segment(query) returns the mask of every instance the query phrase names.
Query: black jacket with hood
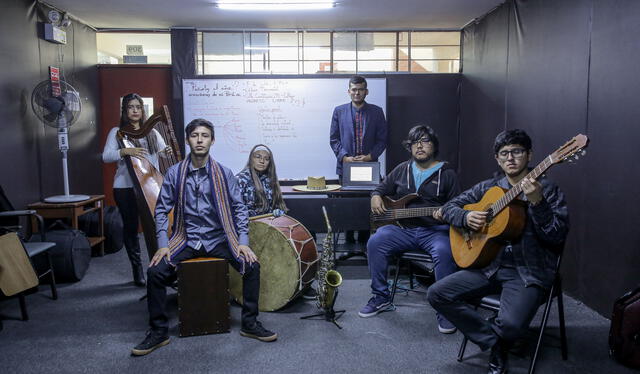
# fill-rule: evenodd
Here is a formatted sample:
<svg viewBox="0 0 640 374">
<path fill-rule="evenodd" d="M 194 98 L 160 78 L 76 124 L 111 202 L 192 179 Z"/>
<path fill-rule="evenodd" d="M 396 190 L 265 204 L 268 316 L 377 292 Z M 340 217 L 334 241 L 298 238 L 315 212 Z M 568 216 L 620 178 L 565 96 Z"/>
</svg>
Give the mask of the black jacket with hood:
<svg viewBox="0 0 640 374">
<path fill-rule="evenodd" d="M 423 182 L 416 191 L 416 187 L 411 168 L 412 160 L 408 160 L 400 164 L 389 173 L 372 193 L 371 195 L 387 196 L 395 200 L 399 199 L 409 194 L 417 192 L 419 196 L 408 204 L 406 208 L 423 207 L 438 207 L 443 205 L 461 192 L 456 172 L 447 162 L 439 169 Z M 430 226 L 447 224 L 436 220 L 430 216 L 411 218 L 399 220 L 402 226 L 409 228 L 423 226 Z"/>
</svg>

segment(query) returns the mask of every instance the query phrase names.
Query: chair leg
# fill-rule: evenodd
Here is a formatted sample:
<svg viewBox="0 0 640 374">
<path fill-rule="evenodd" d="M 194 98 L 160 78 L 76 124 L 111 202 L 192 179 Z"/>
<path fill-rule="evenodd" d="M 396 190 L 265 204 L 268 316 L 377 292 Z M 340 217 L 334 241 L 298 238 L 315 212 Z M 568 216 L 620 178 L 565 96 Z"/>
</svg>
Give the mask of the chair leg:
<svg viewBox="0 0 640 374">
<path fill-rule="evenodd" d="M 561 280 L 558 280 L 558 293 L 557 297 L 558 311 L 560 331 L 561 345 L 561 349 L 563 361 L 568 359 L 568 350 L 566 334 L 564 313 L 563 296 L 561 284 Z"/>
<path fill-rule="evenodd" d="M 20 293 L 18 297 L 19 297 L 19 301 L 21 312 L 23 322 L 24 321 L 30 320 L 29 319 L 26 306 L 26 302 L 25 298 L 24 293 Z"/>
<path fill-rule="evenodd" d="M 414 289 L 414 277 L 413 270 L 411 262 L 409 259 L 408 264 L 409 279 L 410 285 L 410 289 Z"/>
<path fill-rule="evenodd" d="M 50 272 L 50 280 L 51 284 L 50 285 L 51 289 L 52 299 L 56 300 L 58 299 L 57 290 L 54 272 L 54 268 L 53 270 L 51 255 L 49 251 L 47 251 L 47 258 L 49 266 Z"/>
<path fill-rule="evenodd" d="M 401 260 L 399 256 L 396 261 L 396 266 L 394 278 L 392 285 L 390 300 L 391 303 L 393 304 L 396 292 L 398 280 L 399 279 L 400 265 Z"/>
<path fill-rule="evenodd" d="M 534 373 L 536 364 L 538 359 L 541 345 L 544 333 L 548 320 L 553 300 L 553 296 L 556 289 L 556 285 L 554 284 L 549 292 L 542 319 L 541 324 L 539 330 L 537 342 L 535 348 L 534 354 L 531 361 L 528 373 L 530 374 Z"/>
<path fill-rule="evenodd" d="M 460 346 L 457 358 L 457 361 L 460 362 L 463 360 L 464 352 L 465 354 L 466 346 L 468 341 L 467 337 L 463 335 L 463 339 Z"/>
</svg>

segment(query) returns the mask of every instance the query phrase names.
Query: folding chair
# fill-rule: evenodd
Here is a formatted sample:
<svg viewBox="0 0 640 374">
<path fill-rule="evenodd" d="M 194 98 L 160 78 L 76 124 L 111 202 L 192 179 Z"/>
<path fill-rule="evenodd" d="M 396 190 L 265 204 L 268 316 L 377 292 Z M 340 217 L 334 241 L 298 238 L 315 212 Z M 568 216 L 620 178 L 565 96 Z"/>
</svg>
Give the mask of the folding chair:
<svg viewBox="0 0 640 374">
<path fill-rule="evenodd" d="M 553 298 L 557 298 L 558 311 L 560 334 L 562 359 L 567 360 L 568 354 L 563 303 L 563 297 L 561 277 L 559 271 L 562 256 L 559 256 L 556 266 L 555 278 L 551 288 L 546 297 L 545 307 L 538 333 L 535 349 L 529 368 L 529 374 L 534 373 L 539 354 L 545 328 L 546 328 L 553 300 Z M 500 308 L 500 295 L 489 295 L 481 299 L 477 307 L 494 312 L 496 316 Z M 457 360 L 462 361 L 468 340 L 464 335 L 458 354 Z"/>
<path fill-rule="evenodd" d="M 391 303 L 393 303 L 397 288 L 407 291 L 422 292 L 414 290 L 414 277 L 422 277 L 429 278 L 433 277 L 433 268 L 434 264 L 431 255 L 419 250 L 410 250 L 396 257 L 396 267 L 394 278 L 391 287 Z M 403 261 L 407 263 L 409 274 L 409 289 L 398 286 L 400 267 Z M 427 275 L 416 275 L 413 270 L 414 262 L 416 262 L 426 265 L 421 267 L 427 271 Z"/>
</svg>

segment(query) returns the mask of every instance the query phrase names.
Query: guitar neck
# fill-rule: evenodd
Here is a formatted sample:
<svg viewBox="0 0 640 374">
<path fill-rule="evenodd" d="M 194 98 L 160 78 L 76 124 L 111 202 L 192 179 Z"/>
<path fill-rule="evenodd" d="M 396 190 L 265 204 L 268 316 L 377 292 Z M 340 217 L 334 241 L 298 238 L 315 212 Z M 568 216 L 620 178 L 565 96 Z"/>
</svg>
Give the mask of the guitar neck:
<svg viewBox="0 0 640 374">
<path fill-rule="evenodd" d="M 418 207 L 414 208 L 390 209 L 389 208 L 385 214 L 372 216 L 375 221 L 391 220 L 395 220 L 409 218 L 413 218 L 427 216 L 432 216 L 434 212 L 441 208 L 439 207 Z"/>
<path fill-rule="evenodd" d="M 510 188 L 508 192 L 493 204 L 492 204 L 490 208 L 494 216 L 498 214 L 501 211 L 515 199 L 522 191 L 522 187 L 520 183 L 518 183 Z M 554 164 L 552 161 L 551 156 L 548 156 L 524 177 L 536 180 L 540 176 Z"/>
</svg>

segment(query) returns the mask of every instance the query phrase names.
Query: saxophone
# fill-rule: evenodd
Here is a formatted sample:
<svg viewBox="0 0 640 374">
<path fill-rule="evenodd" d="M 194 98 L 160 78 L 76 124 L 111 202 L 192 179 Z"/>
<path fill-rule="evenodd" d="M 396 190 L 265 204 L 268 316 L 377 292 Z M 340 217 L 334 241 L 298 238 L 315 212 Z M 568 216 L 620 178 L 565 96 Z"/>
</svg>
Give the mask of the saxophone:
<svg viewBox="0 0 640 374">
<path fill-rule="evenodd" d="M 321 256 L 320 263 L 320 267 L 316 274 L 317 290 L 317 306 L 327 312 L 332 312 L 338 290 L 337 289 L 342 282 L 342 277 L 340 273 L 334 270 L 335 264 L 334 258 L 333 237 L 332 229 L 328 217 L 325 207 L 323 205 L 322 209 L 327 227 L 327 234 L 322 244 L 324 249 Z"/>
</svg>

